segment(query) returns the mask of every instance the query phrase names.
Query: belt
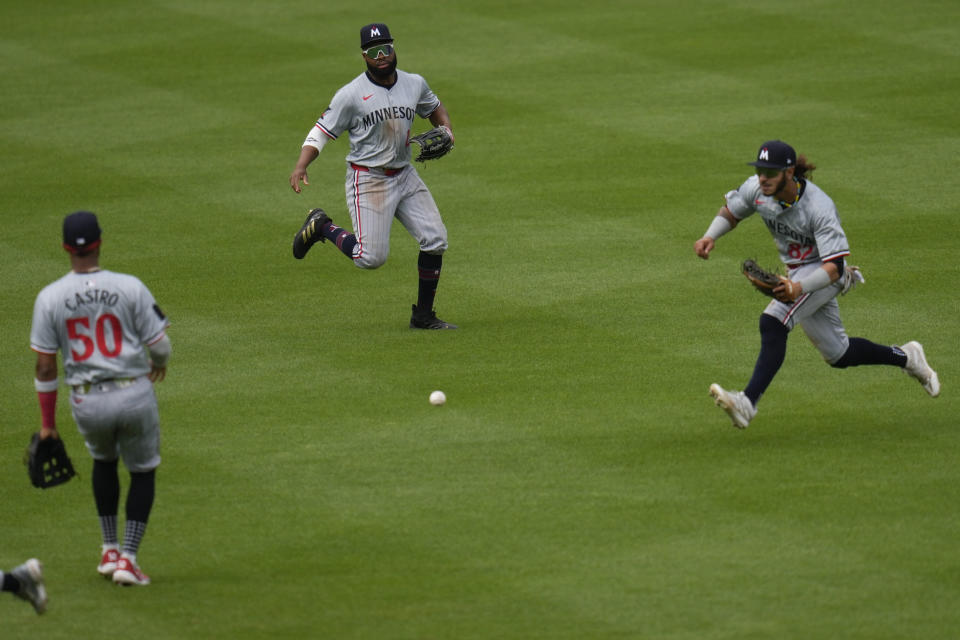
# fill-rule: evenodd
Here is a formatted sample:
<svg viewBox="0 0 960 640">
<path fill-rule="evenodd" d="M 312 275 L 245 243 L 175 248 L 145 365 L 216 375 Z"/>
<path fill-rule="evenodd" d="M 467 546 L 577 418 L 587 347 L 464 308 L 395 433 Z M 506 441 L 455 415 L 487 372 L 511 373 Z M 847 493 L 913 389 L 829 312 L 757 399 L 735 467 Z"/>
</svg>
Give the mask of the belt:
<svg viewBox="0 0 960 640">
<path fill-rule="evenodd" d="M 96 382 L 72 386 L 74 392 L 81 395 L 90 393 L 91 391 L 102 392 L 106 392 L 120 389 L 128 387 L 134 384 L 139 379 L 135 377 L 133 378 L 119 378 L 103 380 Z"/>
<path fill-rule="evenodd" d="M 402 172 L 406 167 L 396 168 L 389 168 L 385 167 L 381 168 L 372 168 L 359 165 L 351 162 L 350 165 L 354 170 L 361 171 L 372 171 L 376 173 L 382 173 L 387 176 L 393 176 Z"/>
</svg>

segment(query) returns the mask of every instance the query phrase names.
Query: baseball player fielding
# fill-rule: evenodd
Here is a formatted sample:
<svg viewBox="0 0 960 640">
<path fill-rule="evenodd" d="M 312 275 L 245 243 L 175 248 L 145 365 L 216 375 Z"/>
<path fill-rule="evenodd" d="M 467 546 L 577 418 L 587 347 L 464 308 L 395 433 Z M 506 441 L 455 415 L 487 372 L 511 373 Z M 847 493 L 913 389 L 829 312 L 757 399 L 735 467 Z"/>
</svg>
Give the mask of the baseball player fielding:
<svg viewBox="0 0 960 640">
<path fill-rule="evenodd" d="M 756 171 L 740 187 L 727 193 L 726 200 L 703 236 L 694 243 L 694 251 L 701 259 L 708 259 L 718 239 L 754 214 L 759 215 L 772 235 L 788 275 L 769 291 L 772 298 L 759 317 L 760 349 L 752 376 L 743 391 L 731 391 L 714 382 L 708 389 L 716 404 L 727 413 L 735 427 L 745 429 L 756 416 L 758 403 L 784 362 L 788 335 L 797 325 L 803 330 L 828 364 L 839 369 L 864 365 L 886 365 L 898 367 L 918 381 L 930 396 L 937 397 L 941 391 L 938 375 L 928 364 L 922 345 L 914 340 L 896 347 L 881 345 L 860 337 L 849 337 L 841 320 L 837 298 L 847 293 L 863 278 L 858 268 L 848 265 L 849 245 L 833 200 L 810 179 L 815 166 L 782 140 L 772 140 L 762 144 L 752 165 Z"/>
<path fill-rule="evenodd" d="M 389 28 L 383 22 L 364 25 L 360 33 L 360 47 L 366 70 L 337 92 L 307 135 L 289 182 L 296 194 L 309 184 L 307 168 L 325 146 L 347 132 L 349 139 L 349 150 L 346 157 L 345 194 L 353 232 L 336 225 L 328 214 L 319 208 L 312 209 L 293 240 L 293 256 L 301 260 L 315 243 L 329 241 L 359 268 L 376 269 L 386 262 L 389 251 L 390 230 L 394 219 L 398 220 L 419 244 L 417 301 L 412 307 L 409 327 L 416 329 L 457 329 L 455 325 L 437 318 L 433 307 L 445 252 L 448 248 L 447 231 L 432 195 L 411 163 L 411 132 L 416 118 L 425 118 L 449 135 L 451 147 L 453 140 L 452 126 L 446 109 L 422 76 L 397 69 L 397 52 Z"/>
</svg>

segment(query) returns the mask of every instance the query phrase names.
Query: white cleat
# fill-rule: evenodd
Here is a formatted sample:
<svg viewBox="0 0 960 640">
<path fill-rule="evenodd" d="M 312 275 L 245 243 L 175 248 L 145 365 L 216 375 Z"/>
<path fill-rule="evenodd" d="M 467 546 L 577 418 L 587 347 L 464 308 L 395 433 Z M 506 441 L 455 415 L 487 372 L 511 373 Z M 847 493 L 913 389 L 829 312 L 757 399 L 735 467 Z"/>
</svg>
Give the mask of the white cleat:
<svg viewBox="0 0 960 640">
<path fill-rule="evenodd" d="M 715 404 L 720 407 L 728 414 L 732 421 L 734 426 L 741 429 L 746 429 L 751 420 L 755 417 L 757 410 L 749 399 L 741 392 L 730 392 L 725 390 L 719 385 L 715 383 L 710 385 L 710 394 L 715 400 Z"/>
<path fill-rule="evenodd" d="M 9 572 L 20 582 L 20 588 L 14 595 L 31 603 L 38 615 L 46 611 L 48 600 L 43 578 L 42 565 L 37 559 L 30 559 Z"/>
<path fill-rule="evenodd" d="M 900 349 L 907 355 L 907 363 L 903 370 L 912 377 L 918 380 L 931 397 L 937 397 L 940 392 L 940 385 L 938 375 L 928 364 L 926 360 L 922 345 L 914 340 L 901 346 Z"/>
</svg>

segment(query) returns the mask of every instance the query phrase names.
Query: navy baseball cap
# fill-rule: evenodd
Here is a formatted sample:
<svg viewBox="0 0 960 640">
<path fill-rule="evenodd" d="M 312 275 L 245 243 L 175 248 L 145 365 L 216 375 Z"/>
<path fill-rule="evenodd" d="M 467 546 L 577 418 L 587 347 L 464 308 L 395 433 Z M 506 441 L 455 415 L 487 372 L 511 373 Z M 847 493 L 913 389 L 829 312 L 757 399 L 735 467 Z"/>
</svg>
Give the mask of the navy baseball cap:
<svg viewBox="0 0 960 640">
<path fill-rule="evenodd" d="M 88 211 L 77 211 L 66 216 L 63 223 L 63 247 L 72 254 L 85 253 L 94 249 L 101 244 L 101 231 L 95 214 Z"/>
<path fill-rule="evenodd" d="M 372 23 L 361 28 L 360 35 L 360 49 L 366 49 L 373 44 L 385 42 L 392 42 L 393 40 L 386 24 L 382 23 Z"/>
<path fill-rule="evenodd" d="M 779 140 L 774 140 L 763 143 L 758 152 L 756 161 L 747 164 L 758 167 L 784 170 L 796 165 L 796 151 L 788 144 Z"/>
</svg>

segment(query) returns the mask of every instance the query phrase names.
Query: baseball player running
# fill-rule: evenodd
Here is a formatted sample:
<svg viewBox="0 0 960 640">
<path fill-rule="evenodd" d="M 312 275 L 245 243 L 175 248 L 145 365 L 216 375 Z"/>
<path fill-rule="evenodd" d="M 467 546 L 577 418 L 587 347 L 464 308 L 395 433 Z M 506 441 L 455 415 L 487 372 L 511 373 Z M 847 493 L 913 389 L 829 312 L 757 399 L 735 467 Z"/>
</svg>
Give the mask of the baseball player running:
<svg viewBox="0 0 960 640">
<path fill-rule="evenodd" d="M 165 331 L 169 323 L 146 286 L 134 276 L 103 270 L 99 266 L 101 231 L 95 214 L 82 211 L 69 214 L 63 222 L 63 245 L 70 254 L 71 272 L 41 290 L 35 302 L 30 341 L 37 355 L 35 383 L 41 411 L 41 438 L 60 438 L 54 421 L 57 396 L 57 352 L 61 350 L 66 384 L 71 388 L 70 403 L 74 419 L 93 459 L 92 484 L 103 540 L 98 573 L 122 585 L 148 585 L 150 580 L 137 565 L 137 555 L 155 496 L 155 471 L 161 460 L 159 449 L 159 415 L 153 384 L 164 379 L 171 346 Z M 117 460 L 121 457 L 130 474 L 123 547 L 118 545 L 117 520 L 120 491 Z"/>
<path fill-rule="evenodd" d="M 8 572 L 0 571 L 0 590 L 10 592 L 15 596 L 31 603 L 37 614 L 43 614 L 46 610 L 48 599 L 45 587 L 41 561 L 32 558 Z"/>
<path fill-rule="evenodd" d="M 360 45 L 367 70 L 337 92 L 304 141 L 298 161 L 288 181 L 297 194 L 308 181 L 307 168 L 329 141 L 335 140 L 345 131 L 349 132 L 350 150 L 346 157 L 347 166 L 345 191 L 354 233 L 335 225 L 322 209 L 312 209 L 293 242 L 294 258 L 302 259 L 313 244 L 329 240 L 359 268 L 374 269 L 384 264 L 388 256 L 391 224 L 395 216 L 420 245 L 418 261 L 419 283 L 417 302 L 412 309 L 410 327 L 417 329 L 456 329 L 454 325 L 437 318 L 433 308 L 444 253 L 448 246 L 446 229 L 432 195 L 410 162 L 410 133 L 416 116 L 427 118 L 434 126 L 445 127 L 452 137 L 450 118 L 445 108 L 421 76 L 398 70 L 394 42 L 386 24 L 374 23 L 361 28 Z"/>
<path fill-rule="evenodd" d="M 710 385 L 710 394 L 738 428 L 746 428 L 757 412 L 757 404 L 784 361 L 789 332 L 799 324 L 828 364 L 837 368 L 881 364 L 897 366 L 919 381 L 931 397 L 939 396 L 940 388 L 937 373 L 928 365 L 922 345 L 914 341 L 898 347 L 880 345 L 863 338 L 848 337 L 840 317 L 837 296 L 850 290 L 861 278 L 857 269 L 844 265 L 850 248 L 833 201 L 808 178 L 815 167 L 785 142 L 774 140 L 762 144 L 753 163 L 757 171 L 738 188 L 726 194 L 726 200 L 703 237 L 695 242 L 694 249 L 699 258 L 707 259 L 715 246 L 715 241 L 754 213 L 759 214 L 771 232 L 789 276 L 774 291 L 777 298 L 769 303 L 761 315 L 759 325 L 761 344 L 753 374 L 744 391 L 729 391 L 716 384 Z"/>
</svg>

